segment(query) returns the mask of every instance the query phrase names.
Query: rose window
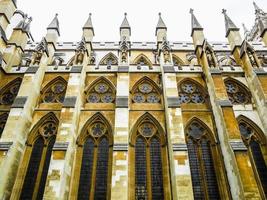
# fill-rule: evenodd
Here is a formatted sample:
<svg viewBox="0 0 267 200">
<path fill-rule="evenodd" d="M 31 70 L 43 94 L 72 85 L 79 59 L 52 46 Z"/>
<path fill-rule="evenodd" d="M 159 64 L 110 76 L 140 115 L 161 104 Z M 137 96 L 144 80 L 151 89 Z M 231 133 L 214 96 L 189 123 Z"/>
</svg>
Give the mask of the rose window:
<svg viewBox="0 0 267 200">
<path fill-rule="evenodd" d="M 114 103 L 115 99 L 115 91 L 106 81 L 103 81 L 99 82 L 95 85 L 91 87 L 88 92 L 85 93 L 88 95 L 86 99 L 88 103 Z"/>
<path fill-rule="evenodd" d="M 144 82 L 139 84 L 133 91 L 133 99 L 132 99 L 134 103 L 160 103 L 161 99 L 159 92 L 159 89 L 154 86 L 150 83 L 148 82 Z"/>
<path fill-rule="evenodd" d="M 203 134 L 204 134 L 205 130 L 199 123 L 195 122 L 193 122 L 189 127 L 188 129 L 189 135 L 195 139 L 200 139 Z"/>
<path fill-rule="evenodd" d="M 182 83 L 179 87 L 179 101 L 178 99 L 179 104 L 190 103 L 200 104 L 205 103 L 205 101 L 204 94 L 202 93 L 200 88 L 195 83 L 191 82 L 184 82 L 186 83 Z"/>
<path fill-rule="evenodd" d="M 229 99 L 230 100 L 232 104 L 246 104 L 251 103 L 251 96 L 249 92 L 242 86 L 230 80 L 229 80 L 225 82 L 226 89 Z"/>
<path fill-rule="evenodd" d="M 155 132 L 155 130 L 153 124 L 149 123 L 145 123 L 143 124 L 139 127 L 139 131 L 143 136 L 148 137 L 152 136 Z"/>
<path fill-rule="evenodd" d="M 41 126 L 41 132 L 40 130 L 41 135 L 42 135 L 46 138 L 50 137 L 51 136 L 56 134 L 56 129 L 57 129 L 55 124 L 52 122 L 48 122 L 50 123 L 46 123 L 42 128 Z"/>
<path fill-rule="evenodd" d="M 65 80 L 58 80 L 53 84 L 47 87 L 43 93 L 43 103 L 63 103 L 65 96 L 67 84 L 66 84 Z"/>
<path fill-rule="evenodd" d="M 96 137 L 100 137 L 101 135 L 105 134 L 106 130 L 106 128 L 104 124 L 100 123 L 96 123 L 92 125 L 91 130 L 91 134 Z"/>
</svg>

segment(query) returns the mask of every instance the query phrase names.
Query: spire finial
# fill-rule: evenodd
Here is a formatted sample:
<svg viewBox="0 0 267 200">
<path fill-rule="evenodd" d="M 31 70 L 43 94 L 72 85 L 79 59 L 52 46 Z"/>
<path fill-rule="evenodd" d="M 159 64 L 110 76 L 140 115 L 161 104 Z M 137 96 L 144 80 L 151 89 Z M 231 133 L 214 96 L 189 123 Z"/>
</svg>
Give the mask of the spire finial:
<svg viewBox="0 0 267 200">
<path fill-rule="evenodd" d="M 92 18 L 91 20 L 92 13 L 90 12 L 87 20 L 83 27 L 83 29 L 91 29 L 93 32 L 94 35 L 94 29 L 92 23 Z"/>
<path fill-rule="evenodd" d="M 197 30 L 203 30 L 202 26 L 200 24 L 195 16 L 193 12 L 193 10 L 191 7 L 189 12 L 191 15 L 191 36 L 192 36 L 194 31 Z"/>
<path fill-rule="evenodd" d="M 129 23 L 127 19 L 127 14 L 125 11 L 124 16 L 124 18 L 122 23 L 120 27 L 120 31 L 122 29 L 129 29 L 131 33 L 131 29 Z"/>
<path fill-rule="evenodd" d="M 231 30 L 232 31 L 239 31 L 239 27 L 238 29 L 235 24 L 233 22 L 228 16 L 226 13 L 226 9 L 222 9 L 222 14 L 224 15 L 225 21 L 226 37 L 227 37 Z"/>
<path fill-rule="evenodd" d="M 58 13 L 56 13 L 55 16 L 49 25 L 48 24 L 47 30 L 52 29 L 56 30 L 58 33 L 59 36 L 60 34 L 59 28 Z"/>
<path fill-rule="evenodd" d="M 165 24 L 162 19 L 161 14 L 161 12 L 159 12 L 158 15 L 159 15 L 159 19 L 156 27 L 156 35 L 157 33 L 158 28 L 159 29 L 163 29 L 167 30 L 167 28 Z"/>
</svg>

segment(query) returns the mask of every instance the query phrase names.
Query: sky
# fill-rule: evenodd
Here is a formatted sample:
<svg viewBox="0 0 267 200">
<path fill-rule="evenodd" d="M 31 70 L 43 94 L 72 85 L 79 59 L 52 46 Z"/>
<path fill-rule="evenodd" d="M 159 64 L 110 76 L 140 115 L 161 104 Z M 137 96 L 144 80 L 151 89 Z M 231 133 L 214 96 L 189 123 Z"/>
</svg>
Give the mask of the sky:
<svg viewBox="0 0 267 200">
<path fill-rule="evenodd" d="M 227 41 L 225 34 L 224 18 L 221 12 L 224 7 L 227 11 L 228 15 L 240 29 L 243 36 L 242 22 L 251 30 L 255 20 L 255 14 L 253 4 L 253 0 L 197 0 L 127 0 L 18 0 L 17 5 L 18 9 L 33 17 L 31 27 L 31 31 L 35 41 L 40 41 L 42 37 L 46 35 L 46 28 L 53 18 L 56 12 L 58 14 L 60 29 L 60 36 L 59 41 L 80 41 L 82 34 L 82 28 L 87 19 L 90 12 L 92 13 L 92 19 L 95 35 L 93 41 L 117 41 L 120 39 L 119 34 L 119 28 L 123 19 L 125 11 L 128 13 L 127 17 L 131 27 L 131 41 L 156 41 L 155 30 L 158 19 L 158 15 L 159 11 L 167 27 L 168 41 L 192 41 L 190 36 L 191 32 L 191 18 L 189 12 L 190 7 L 194 9 L 194 13 L 204 30 L 205 37 L 210 41 Z M 267 0 L 255 0 L 258 6 L 267 12 Z"/>
</svg>

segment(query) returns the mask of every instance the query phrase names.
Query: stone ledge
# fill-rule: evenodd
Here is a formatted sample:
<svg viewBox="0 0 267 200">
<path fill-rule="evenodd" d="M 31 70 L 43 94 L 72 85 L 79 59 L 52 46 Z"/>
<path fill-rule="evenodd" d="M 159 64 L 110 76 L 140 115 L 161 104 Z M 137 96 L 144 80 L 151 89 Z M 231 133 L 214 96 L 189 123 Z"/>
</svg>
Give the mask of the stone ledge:
<svg viewBox="0 0 267 200">
<path fill-rule="evenodd" d="M 216 75 L 216 74 L 220 75 L 222 73 L 220 69 L 213 68 L 209 68 L 211 69 L 209 70 L 212 75 Z"/>
<path fill-rule="evenodd" d="M 60 150 L 66 151 L 68 147 L 69 143 L 67 142 L 56 142 L 53 147 L 53 151 L 62 151 Z"/>
<path fill-rule="evenodd" d="M 65 98 L 63 103 L 63 107 L 72 108 L 74 108 L 76 103 L 77 97 L 75 96 L 68 96 L 66 97 Z"/>
<path fill-rule="evenodd" d="M 116 107 L 119 108 L 128 108 L 128 96 L 120 96 L 116 97 Z"/>
<path fill-rule="evenodd" d="M 27 96 L 18 96 L 20 97 L 16 97 L 11 107 L 12 108 L 23 108 L 27 100 Z"/>
<path fill-rule="evenodd" d="M 173 66 L 163 66 L 163 69 L 164 73 L 175 73 L 175 70 Z"/>
<path fill-rule="evenodd" d="M 228 100 L 218 100 L 218 104 L 222 107 L 232 107 L 233 106 L 231 102 Z"/>
<path fill-rule="evenodd" d="M 128 144 L 124 143 L 116 143 L 118 144 L 114 144 L 113 147 L 113 151 L 128 151 Z"/>
<path fill-rule="evenodd" d="M 129 66 L 119 66 L 118 68 L 118 72 L 129 72 Z"/>
<path fill-rule="evenodd" d="M 187 151 L 187 145 L 186 144 L 182 144 L 176 143 L 177 144 L 172 144 L 172 147 L 173 151 Z"/>
<path fill-rule="evenodd" d="M 12 146 L 13 142 L 0 142 L 0 150 L 6 150 L 4 151 L 10 150 L 8 149 Z"/>
<path fill-rule="evenodd" d="M 233 150 L 234 151 L 247 151 L 247 148 L 242 141 L 230 141 L 229 143 Z"/>
<path fill-rule="evenodd" d="M 36 67 L 28 67 L 26 71 L 24 72 L 26 73 L 35 74 L 38 70 L 40 68 Z"/>
<path fill-rule="evenodd" d="M 260 68 L 255 68 L 253 71 L 258 75 L 267 75 L 267 72 Z"/>
<path fill-rule="evenodd" d="M 167 97 L 167 101 L 169 109 L 170 108 L 175 108 L 180 107 L 179 100 L 179 98 L 177 97 Z"/>
<path fill-rule="evenodd" d="M 71 71 L 70 69 L 70 73 L 81 73 L 83 67 L 81 66 L 72 66 Z"/>
</svg>

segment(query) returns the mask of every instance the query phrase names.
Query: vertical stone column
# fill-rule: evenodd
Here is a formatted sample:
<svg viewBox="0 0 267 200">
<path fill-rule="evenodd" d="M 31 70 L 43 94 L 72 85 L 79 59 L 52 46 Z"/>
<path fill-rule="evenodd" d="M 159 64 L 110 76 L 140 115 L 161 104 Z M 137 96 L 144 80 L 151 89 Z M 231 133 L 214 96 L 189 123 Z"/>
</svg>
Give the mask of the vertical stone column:
<svg viewBox="0 0 267 200">
<path fill-rule="evenodd" d="M 73 66 L 69 75 L 65 98 L 63 103 L 63 107 L 61 111 L 60 118 L 60 124 L 58 128 L 58 132 L 51 159 L 47 179 L 45 191 L 44 198 L 59 199 L 67 199 L 69 194 L 70 188 L 71 173 L 73 173 L 73 168 L 74 154 L 76 147 L 76 142 L 78 131 L 78 125 L 80 110 L 82 102 L 82 94 L 84 90 L 84 86 L 86 74 L 85 66 Z"/>
<path fill-rule="evenodd" d="M 14 184 L 16 176 L 20 161 L 23 155 L 26 140 L 32 125 L 32 117 L 35 106 L 36 106 L 42 83 L 45 71 L 47 60 L 47 56 L 44 54 L 42 57 L 39 67 L 30 67 L 24 76 L 17 96 L 12 106 L 11 107 L 8 119 L 6 123 L 5 128 L 0 141 L 12 144 L 9 149 L 7 154 L 0 166 L 0 170 L 6 172 L 0 174 L 0 199 L 8 199 L 11 194 L 12 188 Z"/>
<path fill-rule="evenodd" d="M 168 143 L 169 155 L 170 169 L 172 184 L 172 189 L 173 199 L 193 199 L 193 193 L 189 161 L 186 144 L 183 125 L 182 114 L 178 99 L 178 91 L 177 87 L 176 74 L 173 65 L 165 66 L 163 65 L 162 69 L 163 69 L 162 83 L 164 92 L 165 111 Z"/>
<path fill-rule="evenodd" d="M 111 189 L 111 200 L 124 199 L 128 199 L 128 148 L 129 140 L 128 142 L 129 134 L 129 111 L 128 107 L 129 95 L 129 76 L 128 69 L 122 68 L 119 67 L 119 72 L 117 75 L 117 89 L 116 98 L 115 121 L 114 137 L 113 156 L 112 170 Z"/>
</svg>

